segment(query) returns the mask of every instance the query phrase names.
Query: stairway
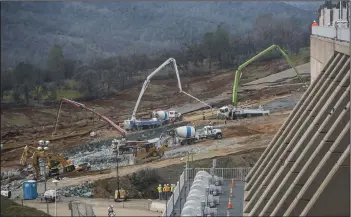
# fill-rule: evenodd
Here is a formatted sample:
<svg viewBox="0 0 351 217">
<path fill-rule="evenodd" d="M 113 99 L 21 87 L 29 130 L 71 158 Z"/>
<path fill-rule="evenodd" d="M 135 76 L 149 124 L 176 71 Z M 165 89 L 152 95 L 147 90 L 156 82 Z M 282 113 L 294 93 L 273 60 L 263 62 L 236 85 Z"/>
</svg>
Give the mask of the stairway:
<svg viewBox="0 0 351 217">
<path fill-rule="evenodd" d="M 247 176 L 245 181 L 244 216 L 277 216 L 281 215 L 288 216 L 350 216 L 350 122 L 350 56 L 336 52 L 322 71 L 317 79 L 312 83 L 285 122 L 266 149 L 258 161 Z"/>
</svg>

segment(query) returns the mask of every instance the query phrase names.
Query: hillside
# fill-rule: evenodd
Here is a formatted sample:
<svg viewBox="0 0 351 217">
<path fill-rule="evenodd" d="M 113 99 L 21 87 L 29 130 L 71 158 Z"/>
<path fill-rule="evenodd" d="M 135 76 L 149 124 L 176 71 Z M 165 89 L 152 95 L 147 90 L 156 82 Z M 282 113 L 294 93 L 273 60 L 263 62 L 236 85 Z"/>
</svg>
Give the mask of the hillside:
<svg viewBox="0 0 351 217">
<path fill-rule="evenodd" d="M 38 216 L 36 217 L 43 216 L 47 216 L 47 217 L 51 216 L 44 212 L 31 207 L 23 206 L 9 199 L 2 196 L 1 197 L 1 216 L 4 217 L 24 216 Z"/>
<path fill-rule="evenodd" d="M 306 11 L 305 6 L 289 4 L 282 2 L 249 2 L 245 3 L 235 2 L 103 2 L 87 2 L 1 2 L 1 59 L 2 67 L 13 65 L 20 61 L 27 61 L 37 64 L 43 64 L 43 60 L 47 57 L 50 47 L 54 44 L 60 44 L 64 46 L 65 56 L 69 58 L 88 60 L 94 58 L 134 52 L 147 52 L 173 48 L 179 49 L 179 45 L 192 39 L 202 37 L 205 32 L 213 31 L 219 23 L 224 22 L 233 33 L 243 33 L 246 29 L 250 29 L 257 16 L 271 12 L 276 17 L 298 17 L 304 23 L 310 22 L 314 17 L 313 13 L 314 3 Z"/>
</svg>

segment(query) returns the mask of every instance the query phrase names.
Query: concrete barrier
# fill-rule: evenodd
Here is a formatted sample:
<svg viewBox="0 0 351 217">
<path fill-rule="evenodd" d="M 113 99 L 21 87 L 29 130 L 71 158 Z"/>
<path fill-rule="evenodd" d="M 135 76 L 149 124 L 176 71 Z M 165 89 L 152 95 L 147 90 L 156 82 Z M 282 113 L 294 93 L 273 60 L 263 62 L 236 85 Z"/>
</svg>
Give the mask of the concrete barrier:
<svg viewBox="0 0 351 217">
<path fill-rule="evenodd" d="M 151 200 L 150 206 L 149 210 L 152 211 L 160 212 L 163 213 L 165 211 L 166 203 L 165 201 L 155 201 Z"/>
</svg>

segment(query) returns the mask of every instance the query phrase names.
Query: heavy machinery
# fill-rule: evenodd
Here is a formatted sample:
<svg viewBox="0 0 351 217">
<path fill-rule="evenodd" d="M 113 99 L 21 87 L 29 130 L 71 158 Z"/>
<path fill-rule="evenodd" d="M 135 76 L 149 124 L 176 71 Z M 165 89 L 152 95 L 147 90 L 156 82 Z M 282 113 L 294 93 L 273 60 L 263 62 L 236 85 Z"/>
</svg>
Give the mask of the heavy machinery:
<svg viewBox="0 0 351 217">
<path fill-rule="evenodd" d="M 238 93 L 239 81 L 242 75 L 242 70 L 251 63 L 271 51 L 275 49 L 281 53 L 288 63 L 294 70 L 297 76 L 301 81 L 303 84 L 303 80 L 296 68 L 294 67 L 292 62 L 289 57 L 280 47 L 276 45 L 272 45 L 266 49 L 239 66 L 235 74 L 234 85 L 233 83 L 232 105 L 230 106 L 224 106 L 220 108 L 217 112 L 217 117 L 220 118 L 236 119 L 242 117 L 260 116 L 265 115 L 269 115 L 269 111 L 266 111 L 261 108 L 257 109 L 242 109 L 237 107 L 238 101 Z"/>
<path fill-rule="evenodd" d="M 123 189 L 118 189 L 120 190 L 115 190 L 114 200 L 115 202 L 119 202 L 126 201 L 128 199 L 127 196 L 127 192 Z M 119 191 L 119 196 L 120 196 L 118 199 L 118 193 Z"/>
<path fill-rule="evenodd" d="M 136 117 L 136 113 L 140 103 L 142 97 L 152 77 L 157 74 L 160 70 L 168 65 L 168 64 L 173 63 L 173 64 L 176 74 L 178 82 L 179 93 L 183 93 L 188 96 L 209 107 L 212 108 L 210 105 L 187 93 L 182 89 L 180 78 L 176 61 L 174 58 L 169 58 L 162 64 L 151 73 L 146 79 L 143 85 L 138 98 L 134 109 L 132 115 L 130 119 L 124 121 L 123 125 L 125 130 L 139 130 L 149 128 L 153 128 L 162 126 L 165 122 L 156 118 L 155 117 L 149 120 L 137 120 Z"/>
<path fill-rule="evenodd" d="M 36 178 L 38 178 L 40 173 L 40 170 L 39 159 L 44 158 L 46 159 L 47 167 L 49 170 L 48 174 L 49 176 L 58 175 L 60 169 L 63 169 L 63 172 L 71 172 L 75 170 L 75 166 L 73 165 L 71 160 L 66 160 L 64 157 L 56 155 L 47 151 L 41 147 L 36 148 L 26 145 L 28 146 L 25 146 L 22 154 L 20 162 L 23 166 L 27 165 L 28 152 L 33 154 L 31 158 L 31 163 L 35 173 Z"/>
<path fill-rule="evenodd" d="M 190 145 L 196 141 L 198 140 L 209 139 L 213 138 L 214 139 L 222 139 L 223 135 L 222 136 L 222 131 L 219 129 L 217 129 L 212 126 L 206 126 L 200 129 L 196 130 L 195 127 L 189 126 L 183 126 L 168 131 L 167 134 L 173 138 L 173 143 L 176 144 L 184 145 L 186 144 Z"/>
<path fill-rule="evenodd" d="M 183 117 L 181 113 L 178 112 L 173 110 L 174 111 L 159 110 L 157 111 L 153 111 L 152 113 L 152 117 L 158 119 L 156 120 L 164 121 L 165 124 L 168 124 L 169 122 L 174 123 L 174 122 L 183 121 Z"/>
<path fill-rule="evenodd" d="M 162 157 L 163 157 L 164 153 L 168 148 L 168 146 L 164 144 L 160 144 L 159 139 L 160 138 L 144 141 L 130 141 L 123 143 L 122 144 L 120 140 L 116 140 L 112 147 L 113 148 L 113 152 L 117 153 L 117 155 L 129 155 L 132 159 L 133 164 L 139 164 L 144 163 L 158 159 Z"/>
</svg>

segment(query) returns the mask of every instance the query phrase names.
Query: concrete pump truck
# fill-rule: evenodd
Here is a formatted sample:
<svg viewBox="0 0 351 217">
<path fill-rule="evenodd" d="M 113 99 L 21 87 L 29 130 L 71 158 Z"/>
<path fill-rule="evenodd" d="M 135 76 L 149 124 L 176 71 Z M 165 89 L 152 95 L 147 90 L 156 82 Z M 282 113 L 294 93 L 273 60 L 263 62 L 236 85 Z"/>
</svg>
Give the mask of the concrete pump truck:
<svg viewBox="0 0 351 217">
<path fill-rule="evenodd" d="M 296 68 L 294 67 L 292 62 L 288 55 L 277 45 L 272 45 L 247 61 L 238 67 L 237 72 L 236 70 L 235 77 L 233 86 L 232 99 L 232 105 L 228 106 L 223 106 L 217 110 L 217 118 L 221 119 L 222 118 L 233 119 L 249 117 L 256 116 L 260 116 L 269 115 L 270 111 L 264 110 L 260 105 L 260 109 L 244 109 L 238 107 L 238 93 L 239 81 L 242 75 L 242 70 L 251 63 L 275 49 L 281 53 L 288 63 L 294 70 L 297 76 L 303 84 L 303 80 Z"/>
</svg>

